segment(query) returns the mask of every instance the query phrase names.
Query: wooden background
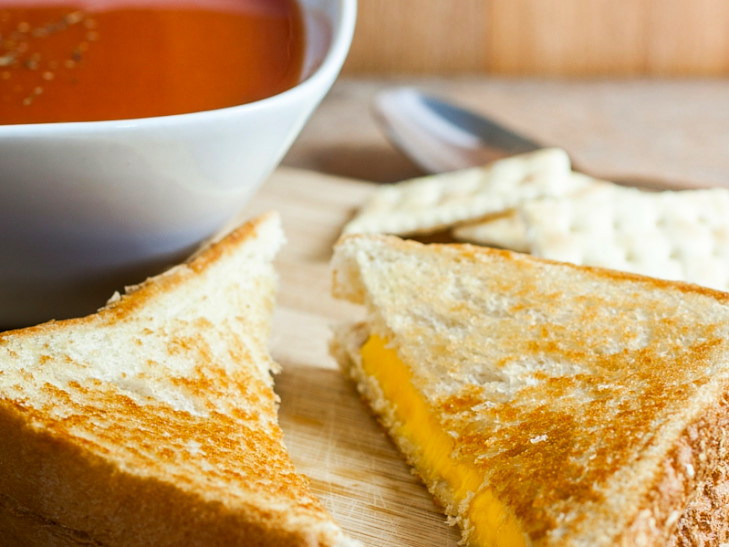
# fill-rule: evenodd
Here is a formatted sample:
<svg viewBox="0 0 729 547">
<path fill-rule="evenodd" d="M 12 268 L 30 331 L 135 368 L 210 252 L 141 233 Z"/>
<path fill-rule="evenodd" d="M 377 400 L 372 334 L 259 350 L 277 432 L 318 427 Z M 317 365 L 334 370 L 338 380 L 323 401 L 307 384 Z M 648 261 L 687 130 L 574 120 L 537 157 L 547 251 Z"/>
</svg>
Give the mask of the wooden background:
<svg viewBox="0 0 729 547">
<path fill-rule="evenodd" d="M 380 74 L 450 74 L 461 73 L 507 75 L 584 76 L 725 76 L 729 74 L 729 0 L 359 0 L 357 28 L 349 57 L 344 69 L 345 75 Z"/>
</svg>

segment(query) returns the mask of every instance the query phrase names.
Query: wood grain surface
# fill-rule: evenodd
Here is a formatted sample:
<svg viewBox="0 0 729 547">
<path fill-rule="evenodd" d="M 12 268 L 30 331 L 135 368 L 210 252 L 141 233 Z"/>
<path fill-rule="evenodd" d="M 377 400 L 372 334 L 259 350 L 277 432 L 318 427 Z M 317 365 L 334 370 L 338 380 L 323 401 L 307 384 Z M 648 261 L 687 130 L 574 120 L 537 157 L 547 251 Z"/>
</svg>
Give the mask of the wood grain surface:
<svg viewBox="0 0 729 547">
<path fill-rule="evenodd" d="M 395 448 L 360 400 L 351 383 L 341 375 L 328 351 L 332 325 L 337 322 L 356 320 L 363 310 L 330 297 L 329 261 L 332 247 L 344 223 L 375 186 L 367 183 L 292 169 L 280 169 L 267 181 L 242 216 L 248 217 L 273 209 L 280 211 L 288 241 L 277 260 L 280 282 L 271 345 L 273 357 L 282 365 L 282 372 L 276 377 L 275 388 L 281 400 L 280 421 L 288 448 L 299 471 L 310 477 L 313 489 L 342 526 L 353 536 L 372 546 L 450 547 L 457 544 L 459 534 L 445 523 L 445 519 L 419 481 L 413 476 Z"/>
<path fill-rule="evenodd" d="M 634 0 L 619 2 L 611 0 L 370 0 L 361 0 L 359 4 L 357 30 L 345 71 L 349 74 L 432 74 L 480 73 L 517 75 L 604 76 L 649 75 L 654 76 L 729 75 L 729 3 L 722 0 Z"/>
<path fill-rule="evenodd" d="M 398 76 L 369 78 L 349 76 L 340 79 L 312 117 L 284 160 L 287 165 L 335 175 L 380 182 L 392 182 L 423 174 L 391 145 L 372 117 L 372 101 L 379 91 L 399 85 L 412 86 L 455 102 L 506 125 L 541 143 L 566 148 L 576 166 L 593 174 L 611 179 L 641 179 L 662 182 L 668 186 L 729 186 L 729 79 L 620 79 L 574 80 L 565 79 L 472 77 L 410 77 Z"/>
</svg>

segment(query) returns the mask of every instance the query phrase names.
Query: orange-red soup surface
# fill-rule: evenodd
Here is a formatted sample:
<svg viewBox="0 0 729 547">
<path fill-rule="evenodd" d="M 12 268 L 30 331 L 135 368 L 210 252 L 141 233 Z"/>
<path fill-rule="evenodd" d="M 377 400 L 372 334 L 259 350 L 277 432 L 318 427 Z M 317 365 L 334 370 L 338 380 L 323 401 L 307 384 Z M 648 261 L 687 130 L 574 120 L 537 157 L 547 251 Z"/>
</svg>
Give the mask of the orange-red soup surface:
<svg viewBox="0 0 729 547">
<path fill-rule="evenodd" d="M 0 0 L 0 124 L 112 120 L 179 114 L 233 106 L 271 96 L 294 86 L 300 78 L 304 46 L 302 21 L 295 0 L 130 0 L 44 1 Z"/>
</svg>

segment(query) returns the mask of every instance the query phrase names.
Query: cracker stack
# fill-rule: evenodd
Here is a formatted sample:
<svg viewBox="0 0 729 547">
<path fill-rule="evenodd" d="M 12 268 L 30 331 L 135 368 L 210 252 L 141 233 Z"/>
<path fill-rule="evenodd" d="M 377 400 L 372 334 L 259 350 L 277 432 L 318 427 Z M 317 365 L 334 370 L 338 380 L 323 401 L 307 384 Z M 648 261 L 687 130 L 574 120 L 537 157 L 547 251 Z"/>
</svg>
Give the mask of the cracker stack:
<svg viewBox="0 0 729 547">
<path fill-rule="evenodd" d="M 546 149 L 537 152 L 509 158 L 479 168 L 420 178 L 378 188 L 345 229 L 346 233 L 363 232 L 386 233 L 403 236 L 423 235 L 448 229 L 453 239 L 529 253 L 544 258 L 584 265 L 604 267 L 666 279 L 686 281 L 729 292 L 729 189 L 716 189 L 652 192 L 622 186 L 571 171 L 567 153 L 558 149 Z"/>
</svg>

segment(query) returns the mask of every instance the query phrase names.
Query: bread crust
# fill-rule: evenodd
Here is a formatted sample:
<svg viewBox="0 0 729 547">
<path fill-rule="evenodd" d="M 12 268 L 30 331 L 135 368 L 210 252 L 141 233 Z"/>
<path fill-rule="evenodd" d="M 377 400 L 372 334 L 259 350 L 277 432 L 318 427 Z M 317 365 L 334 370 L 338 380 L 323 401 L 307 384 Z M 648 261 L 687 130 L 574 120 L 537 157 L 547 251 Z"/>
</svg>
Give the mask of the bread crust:
<svg viewBox="0 0 729 547">
<path fill-rule="evenodd" d="M 683 489 L 687 498 L 684 510 L 666 544 L 684 547 L 693 546 L 721 545 L 729 541 L 729 519 L 726 514 L 729 503 L 729 385 L 716 405 L 711 408 L 704 417 L 685 431 L 673 452 L 671 460 L 674 473 L 683 479 Z"/>
</svg>

